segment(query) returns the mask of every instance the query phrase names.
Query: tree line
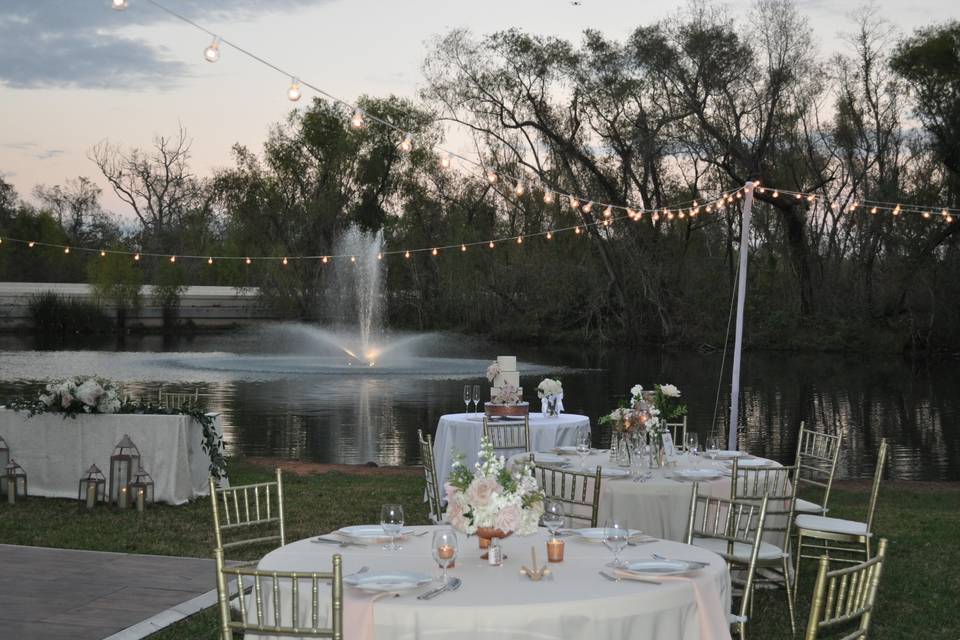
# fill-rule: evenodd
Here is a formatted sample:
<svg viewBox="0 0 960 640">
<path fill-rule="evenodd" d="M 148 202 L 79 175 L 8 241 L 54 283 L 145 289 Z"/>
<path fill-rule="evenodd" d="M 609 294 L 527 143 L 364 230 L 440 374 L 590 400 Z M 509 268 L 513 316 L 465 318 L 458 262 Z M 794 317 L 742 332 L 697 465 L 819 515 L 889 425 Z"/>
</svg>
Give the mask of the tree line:
<svg viewBox="0 0 960 640">
<path fill-rule="evenodd" d="M 789 0 L 760 0 L 748 19 L 735 24 L 716 4 L 696 3 L 673 17 L 637 28 L 623 41 L 587 30 L 579 43 L 513 29 L 483 36 L 456 29 L 431 42 L 423 64 L 425 87 L 418 99 L 363 97 L 360 108 L 413 134 L 416 145 L 409 154 L 399 149 L 397 134 L 381 126 L 353 127 L 343 107 L 317 99 L 272 127 L 261 151 L 234 146 L 231 166 L 204 178 L 192 172 L 188 132 L 156 138 L 152 149 L 127 149 L 103 142 L 89 156 L 113 192 L 128 206 L 135 223 L 124 226 L 100 207 L 100 189 L 87 178 L 36 188 L 31 206 L 0 180 L 0 235 L 68 244 L 180 255 L 320 255 L 332 253 L 337 235 L 350 225 L 384 232 L 388 248 L 434 247 L 555 229 L 600 219 L 600 211 L 578 212 L 562 201 L 544 203 L 537 185 L 618 205 L 661 209 L 685 201 L 707 202 L 717 194 L 756 179 L 772 188 L 755 194 L 748 288 L 748 343 L 757 347 L 913 351 L 957 350 L 959 341 L 953 328 L 960 319 L 960 222 L 874 214 L 850 205 L 865 200 L 957 208 L 960 175 L 960 23 L 935 24 L 902 38 L 869 7 L 851 17 L 844 52 L 822 55 L 806 21 Z M 740 210 L 732 205 L 718 212 L 666 222 L 619 222 L 509 246 L 386 258 L 388 322 L 398 328 L 466 330 L 512 339 L 678 344 L 714 349 L 725 340 L 739 247 Z M 183 283 L 259 287 L 263 303 L 285 318 L 323 319 L 323 292 L 336 285 L 336 271 L 320 262 L 204 264 L 53 253 L 4 244 L 0 253 L 0 277 L 7 280 L 162 283 L 176 292 Z M 467 133 L 483 166 L 502 175 L 529 175 L 526 192 L 518 197 L 510 183 L 451 168 L 431 147 L 453 129 Z M 816 193 L 819 201 L 774 196 L 774 188 Z"/>
</svg>

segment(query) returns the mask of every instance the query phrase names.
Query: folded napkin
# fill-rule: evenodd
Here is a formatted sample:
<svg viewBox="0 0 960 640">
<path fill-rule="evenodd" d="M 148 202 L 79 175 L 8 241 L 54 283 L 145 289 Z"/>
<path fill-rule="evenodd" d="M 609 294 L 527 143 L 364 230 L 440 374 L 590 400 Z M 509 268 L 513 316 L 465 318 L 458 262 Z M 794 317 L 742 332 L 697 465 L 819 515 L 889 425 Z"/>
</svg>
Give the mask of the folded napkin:
<svg viewBox="0 0 960 640">
<path fill-rule="evenodd" d="M 693 589 L 697 606 L 701 640 L 730 640 L 731 638 L 727 614 L 724 610 L 722 600 L 714 582 L 710 577 L 705 575 L 693 576 L 665 576 L 657 574 L 643 573 L 622 569 L 615 569 L 613 575 L 620 579 L 633 579 L 686 582 L 690 583 Z"/>
</svg>

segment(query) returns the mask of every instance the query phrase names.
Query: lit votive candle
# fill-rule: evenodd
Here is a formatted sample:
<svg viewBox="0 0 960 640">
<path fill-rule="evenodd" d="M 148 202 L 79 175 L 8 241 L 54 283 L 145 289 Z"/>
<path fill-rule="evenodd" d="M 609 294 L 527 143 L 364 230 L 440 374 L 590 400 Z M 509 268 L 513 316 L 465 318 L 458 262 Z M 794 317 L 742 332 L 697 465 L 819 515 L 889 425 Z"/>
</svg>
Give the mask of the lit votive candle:
<svg viewBox="0 0 960 640">
<path fill-rule="evenodd" d="M 564 541 L 559 539 L 551 539 L 547 541 L 547 556 L 549 562 L 562 562 L 564 557 Z"/>
<path fill-rule="evenodd" d="M 122 486 L 119 490 L 118 499 L 118 508 L 122 509 L 126 509 L 128 505 L 128 496 L 127 492 L 128 490 L 126 486 Z"/>
<path fill-rule="evenodd" d="M 442 561 L 450 561 L 446 568 L 453 568 L 456 563 L 451 561 L 455 554 L 455 548 L 451 545 L 442 545 L 437 548 L 437 557 Z"/>
<path fill-rule="evenodd" d="M 137 511 L 141 513 L 145 511 L 145 493 L 144 489 L 140 488 L 137 492 L 136 501 L 136 505 Z"/>
<path fill-rule="evenodd" d="M 88 484 L 87 488 L 86 497 L 86 508 L 93 509 L 96 503 L 96 499 L 97 487 L 95 484 Z"/>
</svg>

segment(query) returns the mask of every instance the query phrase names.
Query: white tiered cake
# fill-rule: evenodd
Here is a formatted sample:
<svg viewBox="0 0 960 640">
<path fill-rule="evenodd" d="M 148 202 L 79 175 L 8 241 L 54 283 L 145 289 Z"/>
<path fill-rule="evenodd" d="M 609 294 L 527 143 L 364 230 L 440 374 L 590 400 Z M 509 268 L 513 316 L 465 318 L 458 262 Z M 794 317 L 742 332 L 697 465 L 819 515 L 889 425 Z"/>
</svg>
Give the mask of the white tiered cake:
<svg viewBox="0 0 960 640">
<path fill-rule="evenodd" d="M 529 404 L 522 401 L 522 389 L 519 384 L 519 373 L 517 369 L 517 360 L 515 356 L 498 356 L 496 363 L 498 371 L 492 381 L 492 387 L 490 391 L 491 402 L 486 403 L 485 408 L 487 416 L 523 416 L 529 413 Z M 504 387 L 516 390 L 516 400 L 512 402 L 493 402 L 494 399 L 503 396 Z"/>
</svg>

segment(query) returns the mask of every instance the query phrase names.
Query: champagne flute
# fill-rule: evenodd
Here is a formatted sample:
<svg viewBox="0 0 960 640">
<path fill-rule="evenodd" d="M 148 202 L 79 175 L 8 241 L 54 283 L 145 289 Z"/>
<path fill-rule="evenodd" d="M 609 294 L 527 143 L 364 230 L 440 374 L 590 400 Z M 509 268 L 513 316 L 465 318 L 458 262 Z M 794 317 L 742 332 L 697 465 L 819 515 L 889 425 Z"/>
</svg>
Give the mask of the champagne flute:
<svg viewBox="0 0 960 640">
<path fill-rule="evenodd" d="M 463 397 L 465 404 L 465 415 L 469 415 L 469 406 L 471 399 L 471 385 L 464 385 L 463 392 Z"/>
<path fill-rule="evenodd" d="M 563 503 L 555 500 L 548 499 L 544 499 L 544 512 L 541 518 L 542 523 L 546 526 L 552 538 L 556 539 L 556 532 L 563 524 L 565 519 Z"/>
<path fill-rule="evenodd" d="M 447 572 L 448 568 L 454 564 L 458 551 L 458 543 L 455 531 L 450 527 L 443 527 L 433 532 L 432 543 L 432 551 L 433 557 L 437 562 L 442 571 L 441 581 L 445 586 L 448 581 L 448 577 Z"/>
<path fill-rule="evenodd" d="M 627 564 L 619 558 L 619 554 L 627 544 L 629 533 L 628 529 L 622 521 L 613 519 L 605 522 L 604 529 L 604 544 L 614 555 L 614 560 L 605 566 L 616 568 L 621 568 Z"/>
<path fill-rule="evenodd" d="M 396 544 L 396 536 L 401 530 L 404 524 L 404 514 L 402 505 L 394 504 L 384 504 L 381 510 L 381 525 L 386 533 L 390 536 L 390 546 L 384 545 L 383 548 L 395 551 L 403 548 Z"/>
<path fill-rule="evenodd" d="M 589 435 L 582 433 L 578 435 L 576 446 L 576 452 L 579 458 L 579 467 L 583 470 L 586 456 L 590 453 L 589 439 Z"/>
<path fill-rule="evenodd" d="M 478 412 L 479 407 L 480 395 L 480 385 L 474 384 L 472 387 L 472 400 L 474 404 L 474 413 Z"/>
<path fill-rule="evenodd" d="M 687 433 L 686 438 L 686 445 L 687 453 L 691 455 L 695 455 L 699 452 L 699 447 L 698 434 L 694 433 Z"/>
</svg>

